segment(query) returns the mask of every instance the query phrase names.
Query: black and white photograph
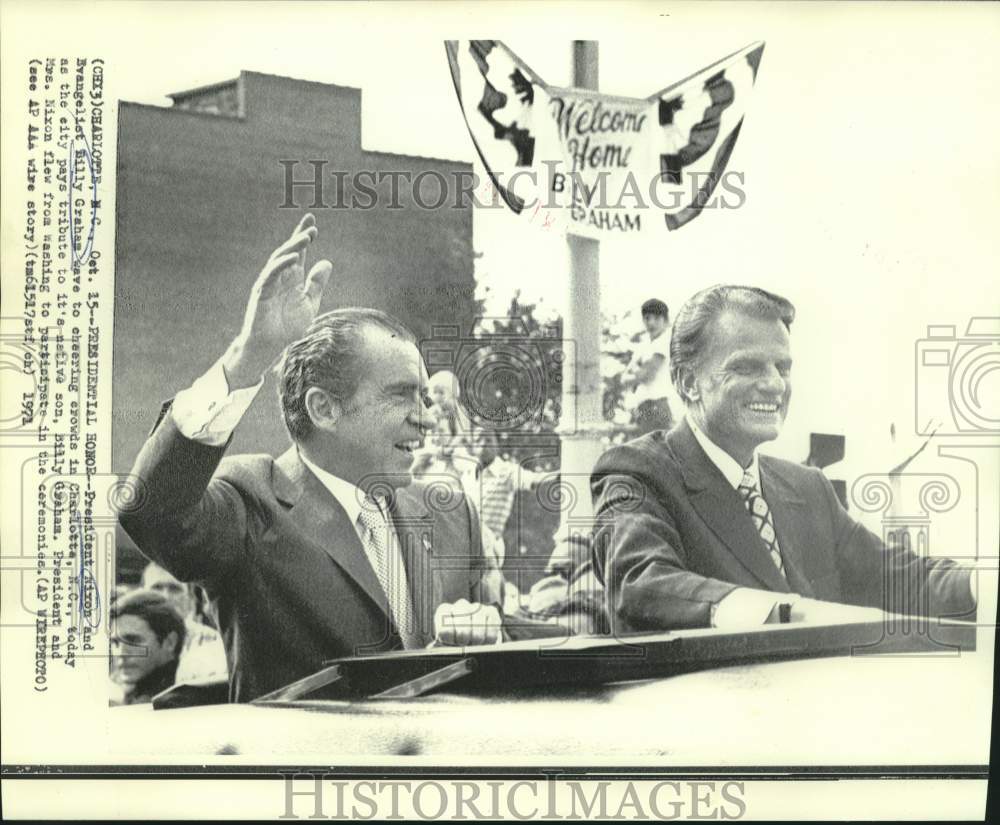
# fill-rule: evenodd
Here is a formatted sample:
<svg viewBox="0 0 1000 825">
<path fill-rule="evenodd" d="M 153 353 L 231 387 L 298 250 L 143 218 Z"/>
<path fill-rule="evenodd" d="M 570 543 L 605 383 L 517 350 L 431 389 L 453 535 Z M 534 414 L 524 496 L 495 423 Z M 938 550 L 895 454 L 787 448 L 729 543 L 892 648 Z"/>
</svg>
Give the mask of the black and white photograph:
<svg viewBox="0 0 1000 825">
<path fill-rule="evenodd" d="M 0 799 L 9 818 L 522 819 L 988 819 L 1000 517 L 1000 291 L 998 284 L 1000 8 L 991 3 L 649 3 L 24 2 L 0 3 L 2 204 L 0 618 Z"/>
</svg>

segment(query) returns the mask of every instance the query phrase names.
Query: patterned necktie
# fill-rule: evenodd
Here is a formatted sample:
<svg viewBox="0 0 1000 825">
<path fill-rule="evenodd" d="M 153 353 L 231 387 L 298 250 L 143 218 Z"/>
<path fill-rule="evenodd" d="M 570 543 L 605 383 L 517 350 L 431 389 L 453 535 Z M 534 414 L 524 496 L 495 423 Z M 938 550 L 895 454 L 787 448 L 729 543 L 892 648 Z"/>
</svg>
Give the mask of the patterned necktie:
<svg viewBox="0 0 1000 825">
<path fill-rule="evenodd" d="M 787 580 L 770 510 L 759 489 L 755 479 L 748 470 L 744 475 L 738 489 L 750 514 L 755 527 L 779 572 L 783 579 Z"/>
<path fill-rule="evenodd" d="M 391 540 L 392 536 L 384 511 L 384 502 L 367 496 L 358 519 L 364 530 L 364 545 L 367 556 L 387 597 L 392 616 L 406 650 L 421 647 L 415 620 L 403 558 L 397 541 Z"/>
</svg>

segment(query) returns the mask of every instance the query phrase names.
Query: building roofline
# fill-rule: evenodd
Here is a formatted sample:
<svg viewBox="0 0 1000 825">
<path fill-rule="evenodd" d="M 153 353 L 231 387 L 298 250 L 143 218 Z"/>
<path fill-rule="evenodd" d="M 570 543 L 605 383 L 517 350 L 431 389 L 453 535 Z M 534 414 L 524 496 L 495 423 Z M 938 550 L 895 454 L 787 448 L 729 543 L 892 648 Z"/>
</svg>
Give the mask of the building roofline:
<svg viewBox="0 0 1000 825">
<path fill-rule="evenodd" d="M 284 75 L 242 69 L 237 77 L 168 94 L 165 96 L 173 100 L 181 99 L 195 95 L 214 91 L 229 86 L 240 83 L 244 77 L 252 75 L 262 77 L 290 81 L 301 84 L 307 84 L 340 89 L 358 92 L 362 92 L 362 88 L 321 81 L 312 80 Z"/>
<path fill-rule="evenodd" d="M 119 107 L 127 107 L 154 111 L 172 116 L 176 115 L 207 119 L 211 118 L 217 121 L 227 121 L 241 123 L 246 122 L 246 116 L 242 114 L 235 115 L 211 113 L 197 110 L 186 109 L 162 105 L 123 100 L 119 100 Z"/>
<path fill-rule="evenodd" d="M 380 156 L 388 158 L 400 158 L 409 159 L 417 161 L 428 161 L 443 164 L 472 167 L 473 163 L 472 161 L 421 155 L 409 153 L 403 153 L 378 150 L 370 150 L 362 147 L 363 154 L 369 156 Z"/>
<path fill-rule="evenodd" d="M 251 75 L 275 79 L 291 81 L 296 83 L 330 87 L 362 93 L 362 88 L 358 87 L 343 85 L 329 82 L 313 80 L 289 76 L 250 70 L 241 70 L 240 74 L 240 78 Z"/>
<path fill-rule="evenodd" d="M 238 84 L 239 77 L 227 80 L 201 86 L 168 94 L 166 96 L 175 102 L 180 99 L 221 89 L 230 86 Z"/>
</svg>

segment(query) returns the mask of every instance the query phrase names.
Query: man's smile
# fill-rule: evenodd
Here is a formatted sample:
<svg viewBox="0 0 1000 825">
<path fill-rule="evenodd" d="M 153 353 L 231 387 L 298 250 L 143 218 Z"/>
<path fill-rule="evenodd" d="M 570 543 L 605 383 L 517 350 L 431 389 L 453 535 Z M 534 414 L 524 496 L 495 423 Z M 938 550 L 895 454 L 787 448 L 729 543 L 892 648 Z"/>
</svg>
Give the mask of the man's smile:
<svg viewBox="0 0 1000 825">
<path fill-rule="evenodd" d="M 777 402 L 751 402 L 745 406 L 754 414 L 767 416 L 777 414 L 781 408 L 781 404 Z"/>
<path fill-rule="evenodd" d="M 418 449 L 423 445 L 423 440 L 418 438 L 417 438 L 395 443 L 395 448 L 411 456 Z"/>
</svg>

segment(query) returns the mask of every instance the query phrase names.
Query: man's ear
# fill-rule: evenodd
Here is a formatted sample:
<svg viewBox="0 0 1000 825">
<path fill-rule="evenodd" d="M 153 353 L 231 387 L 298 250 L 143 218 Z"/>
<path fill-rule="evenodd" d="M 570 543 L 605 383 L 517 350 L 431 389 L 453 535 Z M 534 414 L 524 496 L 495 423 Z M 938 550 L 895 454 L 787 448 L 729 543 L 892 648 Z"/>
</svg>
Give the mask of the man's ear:
<svg viewBox="0 0 1000 825">
<path fill-rule="evenodd" d="M 700 399 L 700 392 L 694 371 L 689 368 L 683 368 L 679 370 L 677 385 L 678 393 L 683 401 L 687 403 L 697 403 Z"/>
<path fill-rule="evenodd" d="M 163 638 L 162 646 L 170 650 L 172 656 L 175 658 L 179 657 L 180 651 L 178 643 L 179 639 L 177 631 L 171 631 Z"/>
<path fill-rule="evenodd" d="M 342 413 L 342 405 L 327 391 L 318 387 L 310 387 L 307 391 L 305 397 L 305 408 L 314 427 L 324 431 L 332 431 L 336 426 Z"/>
</svg>

